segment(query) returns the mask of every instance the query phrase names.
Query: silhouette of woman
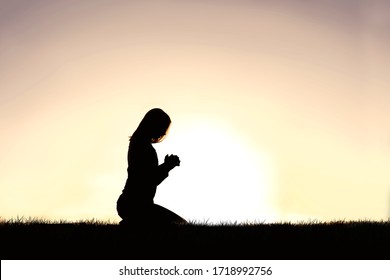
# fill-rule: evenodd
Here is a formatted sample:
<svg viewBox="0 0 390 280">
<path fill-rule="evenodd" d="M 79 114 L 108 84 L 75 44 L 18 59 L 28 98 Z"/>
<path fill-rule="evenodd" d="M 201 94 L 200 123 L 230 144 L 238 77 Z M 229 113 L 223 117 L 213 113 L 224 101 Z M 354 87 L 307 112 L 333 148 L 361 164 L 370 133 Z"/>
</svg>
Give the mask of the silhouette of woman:
<svg viewBox="0 0 390 280">
<path fill-rule="evenodd" d="M 167 177 L 170 170 L 180 165 L 179 157 L 175 155 L 166 155 L 163 163 L 159 165 L 157 154 L 152 144 L 161 142 L 164 138 L 171 123 L 170 117 L 162 110 L 157 107 L 148 111 L 131 137 L 128 152 L 128 177 L 124 188 L 117 201 L 117 211 L 119 215 L 123 220 L 119 223 L 122 225 L 139 225 L 150 226 L 159 225 L 161 226 L 179 223 L 187 223 L 184 219 L 171 211 L 161 206 L 154 203 L 154 198 L 157 186 Z"/>
</svg>

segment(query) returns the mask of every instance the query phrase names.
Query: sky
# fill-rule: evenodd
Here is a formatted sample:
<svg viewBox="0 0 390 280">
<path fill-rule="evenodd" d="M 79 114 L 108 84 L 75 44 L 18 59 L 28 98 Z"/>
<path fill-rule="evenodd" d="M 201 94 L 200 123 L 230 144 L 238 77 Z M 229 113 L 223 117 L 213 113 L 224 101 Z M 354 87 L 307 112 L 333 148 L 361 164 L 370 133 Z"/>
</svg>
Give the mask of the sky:
<svg viewBox="0 0 390 280">
<path fill-rule="evenodd" d="M 368 0 L 309 1 L 301 0 L 221 1 L 167 0 L 122 1 L 116 0 L 52 1 L 48 0 L 0 0 L 0 179 L 0 217 L 7 219 L 19 216 L 69 220 L 92 219 L 119 221 L 115 206 L 126 180 L 128 139 L 148 109 L 160 107 L 170 115 L 172 122 L 168 135 L 162 143 L 154 144 L 161 163 L 166 154 L 177 154 L 182 162 L 158 188 L 155 202 L 174 211 L 187 220 L 215 222 L 332 220 L 388 219 L 390 215 L 390 37 L 390 1 Z"/>
</svg>

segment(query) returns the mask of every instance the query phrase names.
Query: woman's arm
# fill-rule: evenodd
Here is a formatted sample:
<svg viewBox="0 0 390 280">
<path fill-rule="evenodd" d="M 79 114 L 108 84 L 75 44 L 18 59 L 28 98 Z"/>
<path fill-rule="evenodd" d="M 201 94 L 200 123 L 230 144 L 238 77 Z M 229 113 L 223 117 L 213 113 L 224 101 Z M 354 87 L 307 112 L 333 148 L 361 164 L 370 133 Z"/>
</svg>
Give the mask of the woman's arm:
<svg viewBox="0 0 390 280">
<path fill-rule="evenodd" d="M 139 182 L 143 185 L 151 186 L 155 186 L 159 185 L 162 181 L 168 177 L 168 172 L 181 163 L 178 157 L 173 155 L 167 155 L 164 160 L 164 163 L 158 165 L 158 157 L 156 151 L 150 143 L 145 143 L 135 142 L 130 145 L 128 157 L 129 168 L 129 172 L 133 173 L 137 177 Z"/>
</svg>

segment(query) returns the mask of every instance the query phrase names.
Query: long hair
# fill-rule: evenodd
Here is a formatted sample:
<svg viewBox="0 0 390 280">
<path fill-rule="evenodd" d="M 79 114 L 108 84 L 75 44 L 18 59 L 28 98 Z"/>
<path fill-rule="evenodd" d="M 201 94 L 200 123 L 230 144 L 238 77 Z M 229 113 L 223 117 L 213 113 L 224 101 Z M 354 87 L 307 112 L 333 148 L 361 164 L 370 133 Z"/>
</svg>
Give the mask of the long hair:
<svg viewBox="0 0 390 280">
<path fill-rule="evenodd" d="M 130 138 L 130 140 L 135 139 L 141 139 L 149 141 L 152 143 L 157 143 L 161 142 L 164 138 L 171 123 L 171 120 L 167 113 L 165 113 L 162 109 L 158 108 L 153 108 L 147 112 L 141 121 L 137 128 L 133 134 Z"/>
</svg>

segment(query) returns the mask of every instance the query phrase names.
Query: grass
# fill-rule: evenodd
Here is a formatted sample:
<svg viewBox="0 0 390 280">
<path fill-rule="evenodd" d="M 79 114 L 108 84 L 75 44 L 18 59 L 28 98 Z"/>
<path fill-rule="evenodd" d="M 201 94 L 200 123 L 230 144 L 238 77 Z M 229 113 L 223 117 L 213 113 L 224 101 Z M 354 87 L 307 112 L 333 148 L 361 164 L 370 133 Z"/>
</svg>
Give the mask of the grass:
<svg viewBox="0 0 390 280">
<path fill-rule="evenodd" d="M 181 225 L 170 228 L 122 228 L 116 223 L 109 221 L 90 220 L 68 221 L 64 220 L 56 221 L 42 219 L 17 217 L 9 220 L 0 220 L 0 240 L 3 245 L 0 251 L 1 259 L 390 259 L 390 221 L 371 221 L 367 220 L 323 222 L 319 221 L 267 223 L 225 223 L 213 224 L 206 222 L 193 221 L 186 225 Z"/>
</svg>

